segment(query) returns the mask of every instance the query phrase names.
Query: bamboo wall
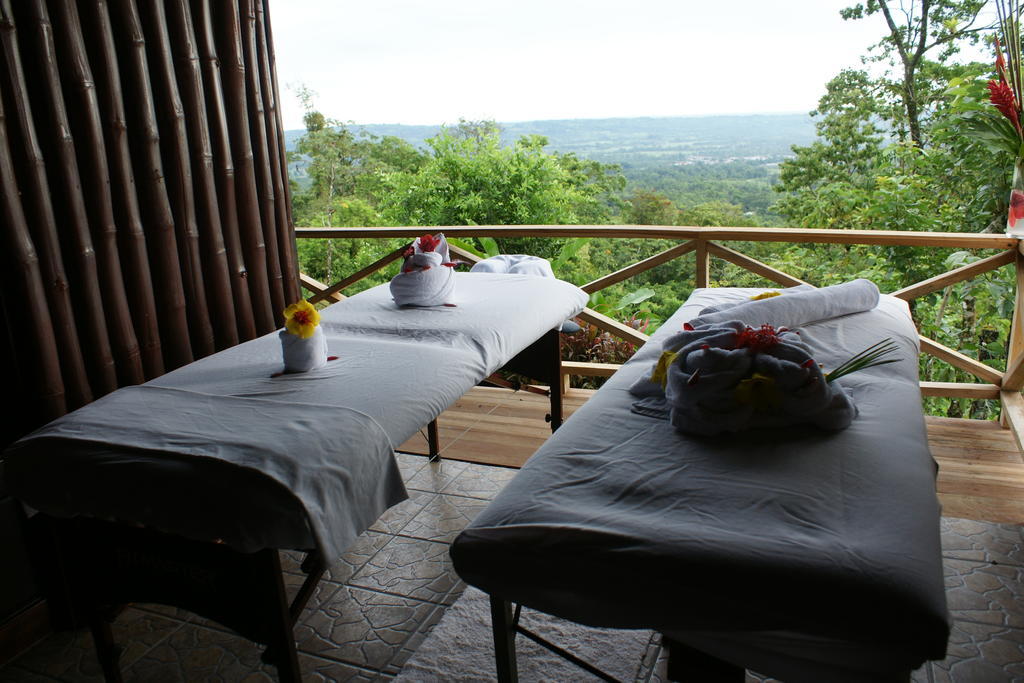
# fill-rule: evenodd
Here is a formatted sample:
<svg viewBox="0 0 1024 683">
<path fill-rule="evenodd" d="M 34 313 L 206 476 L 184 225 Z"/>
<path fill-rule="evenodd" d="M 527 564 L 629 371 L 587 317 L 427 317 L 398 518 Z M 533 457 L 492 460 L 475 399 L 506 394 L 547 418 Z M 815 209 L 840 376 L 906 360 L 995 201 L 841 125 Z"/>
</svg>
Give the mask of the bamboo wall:
<svg viewBox="0 0 1024 683">
<path fill-rule="evenodd" d="M 273 50 L 265 0 L 0 0 L 0 210 L 2 214 L 0 257 L 5 393 L 18 399 L 18 411 L 5 427 L 4 442 L 123 385 L 142 382 L 193 360 L 277 328 L 284 305 L 300 298 Z"/>
</svg>

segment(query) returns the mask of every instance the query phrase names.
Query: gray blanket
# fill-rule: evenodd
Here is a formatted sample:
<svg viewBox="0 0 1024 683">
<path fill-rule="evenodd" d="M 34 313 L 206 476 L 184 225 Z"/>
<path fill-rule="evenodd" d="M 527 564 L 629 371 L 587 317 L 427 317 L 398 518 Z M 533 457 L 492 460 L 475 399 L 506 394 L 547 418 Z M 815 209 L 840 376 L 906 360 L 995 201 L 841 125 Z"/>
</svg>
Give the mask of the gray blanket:
<svg viewBox="0 0 1024 683">
<path fill-rule="evenodd" d="M 3 456 L 3 483 L 11 494 L 34 508 L 56 516 L 85 515 L 142 524 L 199 540 L 220 540 L 244 552 L 267 548 L 319 548 L 333 558 L 390 506 L 407 497 L 391 451 L 532 342 L 582 310 L 588 296 L 577 287 L 556 279 L 517 275 L 458 274 L 457 307 L 397 308 L 385 284 L 326 308 L 320 315 L 330 354 L 339 357 L 319 370 L 285 375 L 277 332 L 206 357 L 138 387 L 122 389 L 45 427 L 12 446 Z"/>
<path fill-rule="evenodd" d="M 904 302 L 884 295 L 877 309 L 802 327 L 802 337 L 820 361 L 831 367 L 883 337 L 895 339 L 902 362 L 861 371 L 840 380 L 857 405 L 860 415 L 842 432 L 828 432 L 809 426 L 753 430 L 714 437 L 680 435 L 667 421 L 631 413 L 630 385 L 653 368 L 663 339 L 706 306 L 744 300 L 760 289 L 699 290 L 614 377 L 531 458 L 518 475 L 455 541 L 450 554 L 463 579 L 491 593 L 586 625 L 657 629 L 751 669 L 787 680 L 876 680 L 879 674 L 907 673 L 926 659 L 943 657 L 948 630 L 939 542 L 939 509 L 934 486 L 935 466 L 927 447 L 917 374 L 917 335 Z"/>
</svg>

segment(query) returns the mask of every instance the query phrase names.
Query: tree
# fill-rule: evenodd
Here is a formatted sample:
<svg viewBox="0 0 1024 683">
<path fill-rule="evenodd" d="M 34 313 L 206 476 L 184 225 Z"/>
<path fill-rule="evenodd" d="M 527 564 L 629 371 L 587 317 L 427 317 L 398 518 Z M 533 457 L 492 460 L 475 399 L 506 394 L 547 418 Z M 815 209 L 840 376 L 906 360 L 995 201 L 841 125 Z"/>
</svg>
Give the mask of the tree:
<svg viewBox="0 0 1024 683">
<path fill-rule="evenodd" d="M 882 13 L 889 33 L 872 48 L 878 52 L 876 60 L 888 59 L 894 68 L 899 61 L 898 99 L 902 107 L 903 119 L 911 141 L 916 146 L 922 146 L 922 116 L 937 93 L 922 86 L 919 75 L 926 62 L 926 54 L 935 49 L 940 50 L 936 61 L 944 62 L 958 51 L 962 39 L 976 40 L 980 31 L 990 27 L 976 26 L 980 12 L 987 0 L 900 0 L 898 9 L 890 6 L 890 0 L 869 0 L 841 10 L 840 15 L 847 20 L 855 20 Z"/>
<path fill-rule="evenodd" d="M 574 155 L 546 154 L 547 138 L 537 135 L 523 136 L 511 146 L 502 146 L 499 129 L 493 122 L 463 122 L 455 128 L 443 128 L 439 134 L 427 141 L 431 151 L 428 160 L 415 171 L 395 171 L 384 176 L 380 198 L 382 212 L 389 223 L 399 225 L 474 225 L 577 224 L 584 221 L 601 222 L 608 220 L 612 191 L 625 185 L 618 168 L 580 159 Z M 552 253 L 525 252 L 545 256 L 557 254 L 557 246 Z M 502 244 L 503 251 L 509 251 L 508 245 Z"/>
</svg>

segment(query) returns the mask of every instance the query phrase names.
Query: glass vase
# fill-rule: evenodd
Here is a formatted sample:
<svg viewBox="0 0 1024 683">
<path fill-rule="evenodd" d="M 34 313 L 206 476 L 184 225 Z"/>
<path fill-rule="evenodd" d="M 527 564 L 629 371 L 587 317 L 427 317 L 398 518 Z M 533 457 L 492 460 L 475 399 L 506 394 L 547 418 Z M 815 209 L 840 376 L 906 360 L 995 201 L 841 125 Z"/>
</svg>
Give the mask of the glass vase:
<svg viewBox="0 0 1024 683">
<path fill-rule="evenodd" d="M 1014 169 L 1009 202 L 1006 232 L 1013 237 L 1024 238 L 1024 159 L 1018 158 L 1014 163 Z"/>
</svg>

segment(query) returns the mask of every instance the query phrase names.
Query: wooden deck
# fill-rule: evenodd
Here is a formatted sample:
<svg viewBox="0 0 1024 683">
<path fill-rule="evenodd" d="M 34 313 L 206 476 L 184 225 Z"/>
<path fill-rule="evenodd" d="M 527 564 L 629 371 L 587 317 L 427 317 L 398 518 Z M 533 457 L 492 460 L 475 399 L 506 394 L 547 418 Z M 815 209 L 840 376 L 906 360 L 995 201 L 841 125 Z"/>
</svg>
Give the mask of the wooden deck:
<svg viewBox="0 0 1024 683">
<path fill-rule="evenodd" d="M 1024 525 L 1024 460 L 1009 431 L 992 422 L 960 419 L 929 417 L 927 423 L 930 448 L 940 467 L 937 487 L 945 516 Z M 535 394 L 477 386 L 440 417 L 439 427 L 442 456 L 446 458 L 510 467 L 520 467 L 551 434 L 544 417 L 548 410 L 547 398 Z M 566 418 L 592 395 L 593 391 L 573 389 L 566 395 Z M 425 429 L 424 436 L 411 439 L 398 450 L 421 452 L 426 450 Z"/>
</svg>

